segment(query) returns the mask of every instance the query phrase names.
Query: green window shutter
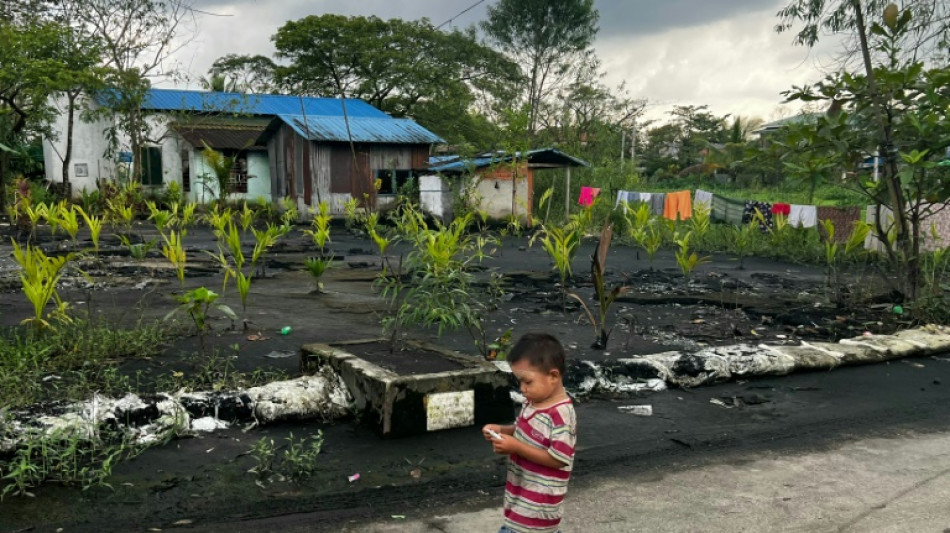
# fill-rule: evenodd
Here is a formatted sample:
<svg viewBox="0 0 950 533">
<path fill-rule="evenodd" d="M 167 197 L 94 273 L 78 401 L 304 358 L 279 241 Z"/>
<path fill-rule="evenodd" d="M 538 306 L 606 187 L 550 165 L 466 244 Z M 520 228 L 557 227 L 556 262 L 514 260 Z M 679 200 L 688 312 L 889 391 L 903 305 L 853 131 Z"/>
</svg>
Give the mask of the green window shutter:
<svg viewBox="0 0 950 533">
<path fill-rule="evenodd" d="M 143 147 L 141 151 L 142 171 L 142 185 L 159 186 L 163 185 L 162 154 L 161 147 Z"/>
</svg>

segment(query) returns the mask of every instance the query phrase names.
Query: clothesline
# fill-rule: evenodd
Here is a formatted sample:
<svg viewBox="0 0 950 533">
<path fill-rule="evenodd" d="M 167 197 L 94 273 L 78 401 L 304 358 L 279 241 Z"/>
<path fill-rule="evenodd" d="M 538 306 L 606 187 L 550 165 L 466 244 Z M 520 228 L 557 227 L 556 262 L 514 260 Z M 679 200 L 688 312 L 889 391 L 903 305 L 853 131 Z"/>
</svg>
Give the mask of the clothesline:
<svg viewBox="0 0 950 533">
<path fill-rule="evenodd" d="M 678 218 L 684 220 L 692 216 L 693 205 L 702 205 L 710 210 L 711 219 L 739 225 L 749 223 L 757 220 L 764 231 L 773 225 L 773 215 L 785 216 L 789 226 L 809 228 L 818 226 L 821 220 L 832 219 L 837 227 L 849 227 L 860 217 L 860 207 L 844 207 L 762 202 L 750 200 L 737 200 L 697 188 L 691 199 L 689 190 L 668 193 L 625 191 L 618 191 L 615 207 L 628 206 L 637 202 L 649 204 L 652 214 L 674 220 Z M 836 239 L 846 236 L 848 232 L 836 232 Z"/>
</svg>

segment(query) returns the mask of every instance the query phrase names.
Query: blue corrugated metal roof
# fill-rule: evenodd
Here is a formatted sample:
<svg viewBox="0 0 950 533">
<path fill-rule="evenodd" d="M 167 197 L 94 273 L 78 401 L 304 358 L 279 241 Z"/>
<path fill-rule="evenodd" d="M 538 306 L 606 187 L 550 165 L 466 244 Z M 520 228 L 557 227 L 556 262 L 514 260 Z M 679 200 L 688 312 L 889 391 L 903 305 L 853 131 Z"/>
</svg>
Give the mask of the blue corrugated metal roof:
<svg viewBox="0 0 950 533">
<path fill-rule="evenodd" d="M 430 158 L 428 171 L 446 173 L 462 173 L 474 168 L 482 168 L 512 160 L 512 155 L 504 152 L 491 152 L 464 159 L 459 156 L 438 156 Z M 542 148 L 516 153 L 517 158 L 527 160 L 529 164 L 534 163 L 541 164 L 545 163 L 560 166 L 590 166 L 587 162 L 578 158 L 571 156 L 553 148 Z"/>
<path fill-rule="evenodd" d="M 368 142 L 381 143 L 420 144 L 445 143 L 443 139 L 410 119 L 395 119 L 385 115 L 381 117 L 362 117 L 349 114 L 349 104 L 347 108 L 348 122 L 341 116 L 324 116 L 292 114 L 283 114 L 278 117 L 290 126 L 300 135 L 312 141 Z"/>
<path fill-rule="evenodd" d="M 188 90 L 150 89 L 143 104 L 142 109 L 165 111 L 221 112 L 254 115 L 267 115 L 300 114 L 330 116 L 343 116 L 343 107 L 340 99 L 332 98 L 302 97 L 291 95 L 251 94 L 209 92 Z M 386 113 L 359 99 L 346 99 L 346 112 L 349 117 L 388 118 Z"/>
</svg>

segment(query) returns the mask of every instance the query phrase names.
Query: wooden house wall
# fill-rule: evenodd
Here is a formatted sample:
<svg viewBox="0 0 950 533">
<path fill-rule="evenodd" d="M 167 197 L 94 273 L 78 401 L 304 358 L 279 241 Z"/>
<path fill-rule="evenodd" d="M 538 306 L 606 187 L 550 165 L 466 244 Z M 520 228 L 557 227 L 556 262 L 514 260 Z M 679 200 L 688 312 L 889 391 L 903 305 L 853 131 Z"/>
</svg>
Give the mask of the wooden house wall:
<svg viewBox="0 0 950 533">
<path fill-rule="evenodd" d="M 296 197 L 302 206 L 316 206 L 322 201 L 328 202 L 332 214 L 344 214 L 344 202 L 354 197 L 362 202 L 364 194 L 368 194 L 372 202 L 377 202 L 374 186 L 375 171 L 381 169 L 416 169 L 426 167 L 429 155 L 429 145 L 355 143 L 352 148 L 348 143 L 307 142 L 287 125 L 281 125 L 280 129 L 272 138 L 268 146 L 272 171 L 272 194 L 275 199 L 286 196 Z"/>
</svg>

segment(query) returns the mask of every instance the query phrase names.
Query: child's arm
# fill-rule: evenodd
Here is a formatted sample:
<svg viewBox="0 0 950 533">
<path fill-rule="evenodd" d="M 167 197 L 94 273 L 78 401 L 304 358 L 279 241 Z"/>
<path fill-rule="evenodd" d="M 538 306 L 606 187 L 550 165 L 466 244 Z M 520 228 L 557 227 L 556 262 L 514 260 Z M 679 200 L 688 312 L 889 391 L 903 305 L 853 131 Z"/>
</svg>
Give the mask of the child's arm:
<svg viewBox="0 0 950 533">
<path fill-rule="evenodd" d="M 506 425 L 488 424 L 483 427 L 482 431 L 486 440 L 491 441 L 495 439 L 491 436 L 491 432 L 493 432 L 504 435 L 508 435 L 510 436 L 514 434 L 515 426 L 513 425 Z"/>
<path fill-rule="evenodd" d="M 524 443 L 507 434 L 501 440 L 492 440 L 493 448 L 496 454 L 500 454 L 505 455 L 514 454 L 533 462 L 551 468 L 564 468 L 567 464 L 555 458 L 545 449 L 539 449 Z"/>
</svg>

